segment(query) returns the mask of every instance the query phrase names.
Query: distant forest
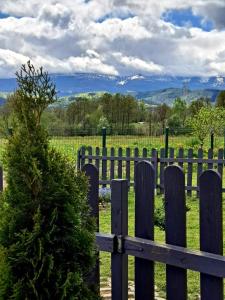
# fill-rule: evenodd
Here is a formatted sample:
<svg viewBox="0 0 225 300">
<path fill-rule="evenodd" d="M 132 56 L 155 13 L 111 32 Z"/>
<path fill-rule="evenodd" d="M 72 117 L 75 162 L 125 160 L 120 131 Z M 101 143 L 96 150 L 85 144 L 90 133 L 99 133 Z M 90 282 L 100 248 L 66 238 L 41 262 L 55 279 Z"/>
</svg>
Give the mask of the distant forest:
<svg viewBox="0 0 225 300">
<path fill-rule="evenodd" d="M 215 105 L 212 106 L 210 99 L 204 98 L 197 99 L 188 104 L 180 98 L 175 99 L 171 107 L 164 103 L 157 105 L 151 105 L 136 99 L 130 95 L 112 94 L 106 93 L 98 96 L 88 97 L 77 97 L 66 107 L 49 107 L 45 112 L 42 118 L 42 122 L 46 127 L 50 135 L 59 136 L 90 135 L 101 134 L 102 127 L 106 127 L 108 134 L 121 135 L 162 135 L 166 126 L 170 127 L 170 132 L 176 135 L 190 132 L 193 126 L 193 120 L 201 111 L 205 110 L 211 112 L 216 108 L 221 108 L 224 112 L 225 102 L 225 93 L 223 90 L 218 96 Z M 0 120 L 3 128 L 7 129 L 13 126 L 13 119 L 10 108 L 10 95 L 5 105 L 1 106 L 0 111 Z"/>
</svg>

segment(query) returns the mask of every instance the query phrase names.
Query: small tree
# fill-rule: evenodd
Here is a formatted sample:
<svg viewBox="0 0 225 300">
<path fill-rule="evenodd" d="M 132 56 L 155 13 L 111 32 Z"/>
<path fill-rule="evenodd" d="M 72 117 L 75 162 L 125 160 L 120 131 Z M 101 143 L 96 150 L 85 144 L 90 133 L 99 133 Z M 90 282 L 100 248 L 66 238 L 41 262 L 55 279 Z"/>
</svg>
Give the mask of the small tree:
<svg viewBox="0 0 225 300">
<path fill-rule="evenodd" d="M 41 68 L 37 70 L 28 62 L 27 66 L 23 65 L 20 72 L 16 74 L 19 88 L 13 97 L 13 109 L 16 119 L 13 135 L 9 139 L 6 156 L 8 178 L 8 185 L 3 195 L 0 213 L 0 243 L 3 249 L 0 253 L 5 253 L 5 259 L 0 258 L 0 265 L 2 261 L 4 266 L 0 266 L 0 283 L 4 283 L 2 290 L 2 299 L 37 299 L 41 300 L 52 299 L 98 299 L 97 294 L 91 291 L 84 280 L 94 262 L 95 253 L 94 248 L 94 223 L 90 217 L 86 199 L 87 191 L 87 183 L 85 177 L 81 174 L 76 174 L 73 166 L 63 156 L 49 147 L 47 134 L 40 124 L 42 114 L 48 105 L 54 102 L 56 98 L 56 90 L 49 77 Z M 3 272 L 8 266 L 8 273 Z"/>
<path fill-rule="evenodd" d="M 219 107 L 225 108 L 225 91 L 221 91 L 218 95 L 216 99 L 216 106 Z"/>
<path fill-rule="evenodd" d="M 189 126 L 191 126 L 193 130 L 193 134 L 198 138 L 201 144 L 202 147 L 204 143 L 204 142 L 208 135 L 212 132 L 217 135 L 221 134 L 225 125 L 225 110 L 217 107 L 202 107 L 197 114 L 190 118 L 188 122 Z"/>
</svg>

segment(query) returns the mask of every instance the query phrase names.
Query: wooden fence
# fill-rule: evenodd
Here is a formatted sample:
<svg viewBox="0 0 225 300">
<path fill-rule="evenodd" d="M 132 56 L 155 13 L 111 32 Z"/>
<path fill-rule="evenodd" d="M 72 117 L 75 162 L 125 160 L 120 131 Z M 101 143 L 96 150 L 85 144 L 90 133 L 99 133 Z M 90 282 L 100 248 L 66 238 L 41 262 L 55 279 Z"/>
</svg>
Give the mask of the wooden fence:
<svg viewBox="0 0 225 300">
<path fill-rule="evenodd" d="M 155 186 L 155 167 L 147 161 L 143 161 L 136 164 L 135 169 L 135 237 L 128 236 L 128 180 L 118 179 L 112 180 L 111 185 L 112 192 L 111 201 L 111 234 L 96 233 L 96 240 L 99 250 L 111 253 L 111 268 L 112 300 L 128 300 L 128 255 L 135 256 L 135 300 L 154 300 L 154 262 L 166 263 L 166 289 L 167 299 L 172 300 L 176 299 L 187 300 L 187 269 L 200 272 L 200 288 L 201 300 L 223 300 L 223 279 L 225 275 L 225 258 L 223 254 L 222 201 L 222 182 L 220 174 L 213 170 L 204 171 L 199 178 L 200 206 L 200 251 L 193 251 L 186 248 L 186 216 L 185 193 L 185 174 L 180 166 L 167 166 L 164 173 L 165 203 L 165 234 L 166 244 L 160 244 L 154 241 L 154 208 Z M 83 169 L 89 178 L 90 187 L 89 194 L 89 201 L 92 208 L 92 214 L 96 217 L 97 227 L 99 218 L 98 203 L 99 175 L 97 168 L 91 164 L 83 165 Z M 99 287 L 99 260 L 91 277 L 93 282 Z"/>
<path fill-rule="evenodd" d="M 100 178 L 99 183 L 104 186 L 109 185 L 112 179 L 127 178 L 129 186 L 134 186 L 135 168 L 136 164 L 141 161 L 146 160 L 152 163 L 155 173 L 155 187 L 158 188 L 161 193 L 164 191 L 164 170 L 166 166 L 176 164 L 183 168 L 186 175 L 185 189 L 190 197 L 195 190 L 199 196 L 199 179 L 202 172 L 206 169 L 216 169 L 223 179 L 223 167 L 225 164 L 224 153 L 224 149 L 219 149 L 217 154 L 215 157 L 212 149 L 208 149 L 207 157 L 203 157 L 203 150 L 199 149 L 195 157 L 193 149 L 189 149 L 186 153 L 181 147 L 176 154 L 173 148 L 169 149 L 168 158 L 165 154 L 165 148 L 158 151 L 155 149 L 148 150 L 147 148 L 140 149 L 136 148 L 132 150 L 129 148 L 124 149 L 120 148 L 117 149 L 113 148 L 109 149 L 96 147 L 97 148 L 87 147 L 82 147 L 78 152 L 77 163 L 80 170 L 87 163 L 94 163 L 97 169 L 98 169 Z"/>
</svg>

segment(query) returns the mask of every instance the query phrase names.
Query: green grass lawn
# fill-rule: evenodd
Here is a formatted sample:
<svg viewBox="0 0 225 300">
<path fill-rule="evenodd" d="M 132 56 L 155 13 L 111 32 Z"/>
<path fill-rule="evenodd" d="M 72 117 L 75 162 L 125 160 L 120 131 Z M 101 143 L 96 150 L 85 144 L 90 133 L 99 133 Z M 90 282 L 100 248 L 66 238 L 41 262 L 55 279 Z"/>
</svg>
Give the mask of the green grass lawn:
<svg viewBox="0 0 225 300">
<path fill-rule="evenodd" d="M 187 197 L 186 204 L 190 210 L 187 213 L 187 248 L 194 250 L 199 250 L 199 201 L 197 198 L 193 198 Z M 198 299 L 199 291 L 199 273 L 191 271 L 188 271 L 188 299 Z M 156 263 L 155 268 L 155 283 L 157 287 L 160 292 L 161 296 L 165 296 L 165 264 Z M 101 209 L 100 214 L 100 231 L 106 233 L 111 233 L 111 208 L 109 204 L 106 209 Z M 129 235 L 134 237 L 134 193 L 130 191 L 129 196 L 129 200 L 128 204 L 129 208 Z M 101 276 L 106 277 L 110 277 L 110 254 L 101 252 Z M 165 239 L 165 235 L 164 231 L 155 226 L 155 241 L 164 243 Z M 129 256 L 129 279 L 132 280 L 134 279 L 134 258 Z M 155 203 L 156 208 L 162 205 L 162 196 L 156 196 Z M 223 210 L 225 216 L 225 206 Z M 223 231 L 225 241 L 225 230 L 224 233 Z M 224 219 L 224 226 L 225 224 L 225 217 Z M 224 246 L 224 252 L 225 250 L 225 244 Z"/>
</svg>

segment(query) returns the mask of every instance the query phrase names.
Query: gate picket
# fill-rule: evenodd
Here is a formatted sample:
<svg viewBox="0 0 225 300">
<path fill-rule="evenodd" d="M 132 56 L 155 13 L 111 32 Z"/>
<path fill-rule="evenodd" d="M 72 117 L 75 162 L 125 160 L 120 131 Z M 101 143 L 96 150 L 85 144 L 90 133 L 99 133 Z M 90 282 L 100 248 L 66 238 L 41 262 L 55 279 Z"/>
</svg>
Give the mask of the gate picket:
<svg viewBox="0 0 225 300">
<path fill-rule="evenodd" d="M 166 243 L 169 244 L 184 247 L 186 247 L 186 216 L 185 193 L 185 178 L 183 170 L 178 166 L 169 166 L 164 170 L 165 180 L 165 223 Z M 167 299 L 170 300 L 174 300 L 174 295 L 176 295 L 176 299 L 183 300 L 187 300 L 187 271 L 184 269 L 168 265 L 167 264 L 166 269 L 166 273 L 167 281 L 166 279 Z M 171 184 L 171 178 L 173 182 L 177 184 Z"/>
<path fill-rule="evenodd" d="M 150 162 L 146 161 L 142 161 L 136 165 L 135 174 L 135 236 L 137 237 L 149 239 L 154 241 L 154 199 L 155 179 L 155 175 L 154 168 Z M 148 300 L 154 299 L 154 263 L 140 258 L 135 258 L 135 300 L 149 299 Z"/>
<path fill-rule="evenodd" d="M 222 181 L 220 175 L 216 171 L 212 170 L 204 171 L 200 177 L 200 250 L 216 254 L 223 255 L 223 242 L 222 201 Z M 209 275 L 203 274 L 201 273 L 200 279 L 201 293 L 201 300 L 223 300 L 223 279 Z"/>
</svg>

